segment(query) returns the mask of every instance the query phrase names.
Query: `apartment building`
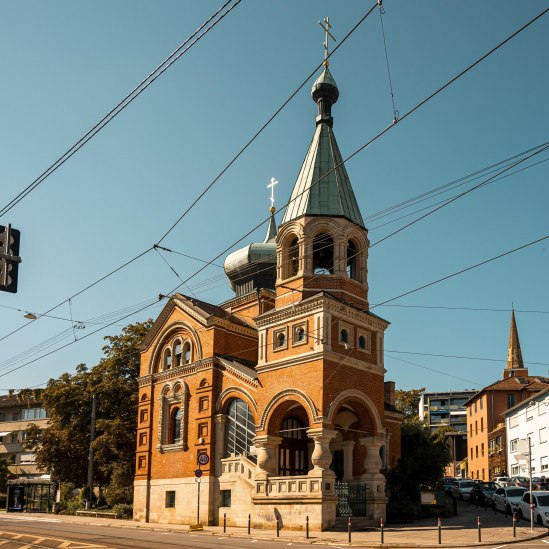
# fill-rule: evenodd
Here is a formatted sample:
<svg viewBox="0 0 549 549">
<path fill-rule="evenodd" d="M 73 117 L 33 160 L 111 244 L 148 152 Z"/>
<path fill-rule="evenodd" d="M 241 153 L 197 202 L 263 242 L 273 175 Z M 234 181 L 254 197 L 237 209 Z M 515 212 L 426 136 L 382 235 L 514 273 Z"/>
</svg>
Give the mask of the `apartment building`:
<svg viewBox="0 0 549 549">
<path fill-rule="evenodd" d="M 509 466 L 509 472 L 511 476 L 520 475 L 528 475 L 530 466 L 533 475 L 549 477 L 549 388 L 532 396 L 505 412 L 505 419 L 507 435 L 507 459 Z M 532 452 L 529 457 L 529 448 Z"/>
<path fill-rule="evenodd" d="M 467 433 L 467 424 L 465 403 L 478 392 L 475 390 L 458 391 L 423 393 L 419 405 L 419 417 L 427 421 L 430 431 L 434 431 L 439 428 L 448 426 L 451 427 L 453 432 L 462 433 Z"/>
<path fill-rule="evenodd" d="M 36 468 L 35 453 L 24 450 L 23 445 L 26 427 L 32 423 L 42 428 L 46 427 L 48 422 L 46 410 L 42 406 L 40 402 L 33 399 L 23 400 L 16 395 L 0 395 L 0 459 L 5 459 L 9 464 L 9 474 L 18 477 L 25 477 L 30 478 L 40 476 L 45 473 Z"/>
</svg>

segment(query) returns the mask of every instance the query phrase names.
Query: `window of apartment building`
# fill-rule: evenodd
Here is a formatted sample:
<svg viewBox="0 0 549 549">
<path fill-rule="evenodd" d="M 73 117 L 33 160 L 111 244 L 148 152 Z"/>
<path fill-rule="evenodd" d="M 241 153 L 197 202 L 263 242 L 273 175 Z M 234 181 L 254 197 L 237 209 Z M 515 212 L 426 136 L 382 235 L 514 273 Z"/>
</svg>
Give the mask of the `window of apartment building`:
<svg viewBox="0 0 549 549">
<path fill-rule="evenodd" d="M 475 435 L 479 434 L 478 433 L 478 421 L 475 420 Z"/>
<path fill-rule="evenodd" d="M 19 421 L 20 419 L 20 413 L 18 412 L 14 412 L 12 415 L 12 421 Z"/>
<path fill-rule="evenodd" d="M 472 422 L 469 426 L 470 430 L 469 428 L 470 431 L 469 436 L 473 437 L 472 436 L 473 432 L 473 427 Z"/>
<path fill-rule="evenodd" d="M 510 441 L 510 452 L 515 452 L 517 451 L 518 439 L 518 438 Z"/>
<path fill-rule="evenodd" d="M 36 461 L 35 456 L 36 458 L 35 453 L 23 453 L 19 454 L 19 462 L 22 466 L 23 465 L 35 464 Z"/>
<path fill-rule="evenodd" d="M 478 449 L 478 445 L 476 445 L 475 448 L 475 456 L 477 459 L 479 454 Z"/>
<path fill-rule="evenodd" d="M 472 416 L 472 406 L 467 407 L 469 408 L 469 416 Z"/>
<path fill-rule="evenodd" d="M 533 401 L 531 401 L 528 405 L 526 411 L 526 419 L 527 421 L 531 421 L 533 419 L 534 415 L 534 409 L 536 405 L 537 404 Z"/>
<path fill-rule="evenodd" d="M 497 436 L 495 440 L 496 441 L 496 445 L 498 449 L 501 449 L 502 443 L 502 436 L 500 435 L 501 436 Z"/>
<path fill-rule="evenodd" d="M 509 428 L 513 428 L 518 426 L 518 418 L 517 416 L 513 416 L 509 418 Z"/>
<path fill-rule="evenodd" d="M 520 474 L 520 465 L 512 465 L 511 468 L 511 474 L 512 476 L 516 476 Z"/>
<path fill-rule="evenodd" d="M 43 408 L 30 408 L 22 410 L 22 420 L 33 420 L 42 419 L 46 418 L 46 410 Z"/>
<path fill-rule="evenodd" d="M 470 455 L 472 461 L 473 457 L 473 450 L 472 446 L 470 451 L 471 457 Z"/>
<path fill-rule="evenodd" d="M 483 467 L 482 472 L 482 480 L 485 480 L 485 470 Z"/>
<path fill-rule="evenodd" d="M 539 440 L 540 444 L 543 443 L 547 442 L 547 429 L 548 428 L 544 427 L 539 430 Z"/>
<path fill-rule="evenodd" d="M 483 408 L 483 398 L 482 396 L 479 400 L 479 404 L 481 411 Z M 483 479 L 484 477 L 484 472 L 483 474 Z"/>
<path fill-rule="evenodd" d="M 549 461 L 548 456 L 542 456 L 540 459 L 541 470 L 542 472 L 549 471 Z"/>
<path fill-rule="evenodd" d="M 477 411 L 477 401 L 475 401 L 474 406 L 474 410 L 476 414 Z"/>
<path fill-rule="evenodd" d="M 491 439 L 490 441 L 489 439 L 489 454 L 490 454 L 494 453 L 496 444 L 495 443 L 495 439 Z"/>
<path fill-rule="evenodd" d="M 11 433 L 11 443 L 17 443 L 19 438 L 19 436 L 18 438 L 19 432 L 17 431 Z"/>
<path fill-rule="evenodd" d="M 174 491 L 166 491 L 165 494 L 165 507 L 168 508 L 175 508 L 175 500 L 176 492 Z"/>
<path fill-rule="evenodd" d="M 484 457 L 484 443 L 481 443 L 481 456 Z M 484 475 L 483 473 L 483 477 L 484 479 Z"/>
<path fill-rule="evenodd" d="M 481 433 L 483 432 L 484 428 L 484 418 L 481 417 L 481 421 L 480 419 L 481 425 Z"/>
<path fill-rule="evenodd" d="M 549 407 L 549 402 L 545 403 L 547 402 L 540 401 L 538 404 L 538 415 L 542 415 L 546 413 L 547 411 L 547 407 Z"/>
<path fill-rule="evenodd" d="M 516 402 L 515 394 L 513 393 L 508 393 L 507 396 L 507 408 L 510 408 L 514 406 Z"/>
</svg>

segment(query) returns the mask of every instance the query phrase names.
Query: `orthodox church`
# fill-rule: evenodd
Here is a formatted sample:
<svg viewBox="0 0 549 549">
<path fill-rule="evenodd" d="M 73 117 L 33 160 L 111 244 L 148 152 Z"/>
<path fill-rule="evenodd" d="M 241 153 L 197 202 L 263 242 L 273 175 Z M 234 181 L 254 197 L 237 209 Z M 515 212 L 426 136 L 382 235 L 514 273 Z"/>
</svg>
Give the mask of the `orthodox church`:
<svg viewBox="0 0 549 549">
<path fill-rule="evenodd" d="M 281 223 L 277 228 L 272 207 L 266 239 L 228 255 L 224 267 L 235 297 L 217 306 L 178 293 L 171 297 L 143 342 L 140 375 L 134 507 L 134 520 L 166 523 L 209 524 L 247 525 L 249 515 L 254 528 L 274 528 L 277 521 L 282 528 L 304 529 L 308 517 L 310 530 L 323 530 L 335 525 L 337 517 L 359 517 L 379 523 L 386 510 L 385 475 L 400 457 L 400 414 L 394 407 L 395 383 L 384 380 L 384 333 L 390 323 L 369 311 L 368 294 L 368 235 L 333 130 L 332 108 L 340 94 L 326 63 L 311 92 L 318 109 L 315 132 Z"/>
</svg>

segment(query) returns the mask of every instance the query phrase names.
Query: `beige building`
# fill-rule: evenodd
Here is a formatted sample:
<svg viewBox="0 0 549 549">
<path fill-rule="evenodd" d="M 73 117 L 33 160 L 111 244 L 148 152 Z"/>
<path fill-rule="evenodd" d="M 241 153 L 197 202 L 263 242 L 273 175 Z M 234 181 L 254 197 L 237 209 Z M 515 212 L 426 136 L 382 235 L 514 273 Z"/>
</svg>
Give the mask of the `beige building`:
<svg viewBox="0 0 549 549">
<path fill-rule="evenodd" d="M 35 453 L 24 450 L 23 444 L 26 428 L 32 423 L 45 429 L 48 422 L 46 411 L 38 400 L 23 401 L 16 395 L 0 395 L 0 458 L 6 460 L 9 464 L 9 474 L 18 477 L 25 477 L 29 478 L 43 475 L 45 473 L 38 470 L 35 463 Z"/>
</svg>

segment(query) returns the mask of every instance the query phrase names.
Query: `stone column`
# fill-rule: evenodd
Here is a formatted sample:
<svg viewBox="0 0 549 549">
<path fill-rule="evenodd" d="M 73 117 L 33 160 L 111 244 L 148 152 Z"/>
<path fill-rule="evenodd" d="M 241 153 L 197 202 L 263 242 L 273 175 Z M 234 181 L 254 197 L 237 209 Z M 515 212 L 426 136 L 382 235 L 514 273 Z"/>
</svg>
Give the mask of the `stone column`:
<svg viewBox="0 0 549 549">
<path fill-rule="evenodd" d="M 361 478 L 367 485 L 369 505 L 369 512 L 375 520 L 386 519 L 386 504 L 387 500 L 385 496 L 385 476 L 380 472 L 382 465 L 382 460 L 380 454 L 380 449 L 385 443 L 385 433 L 377 435 L 359 438 L 359 442 L 367 448 L 367 454 L 364 463 L 366 471 Z"/>
<path fill-rule="evenodd" d="M 219 414 L 214 417 L 215 423 L 215 448 L 214 461 L 215 467 L 214 471 L 216 476 L 222 476 L 222 465 L 221 460 L 223 456 L 224 445 L 224 441 L 225 425 L 227 418 L 227 416 L 223 414 Z"/>
<path fill-rule="evenodd" d="M 278 476 L 278 461 L 277 450 L 282 440 L 281 437 L 269 435 L 255 436 L 253 442 L 256 449 L 257 457 L 257 468 L 256 479 L 264 479 L 268 476 Z"/>
<path fill-rule="evenodd" d="M 344 472 L 343 481 L 348 482 L 353 480 L 353 449 L 355 445 L 355 441 L 344 441 L 339 444 L 343 451 L 344 457 Z"/>
<path fill-rule="evenodd" d="M 313 465 L 313 469 L 309 473 L 310 476 L 319 476 L 323 477 L 327 476 L 331 476 L 335 477 L 335 473 L 329 469 L 332 459 L 332 455 L 329 446 L 330 441 L 337 436 L 337 431 L 320 428 L 314 428 L 306 431 L 308 437 L 312 439 L 314 443 L 314 447 L 311 459 Z"/>
</svg>

